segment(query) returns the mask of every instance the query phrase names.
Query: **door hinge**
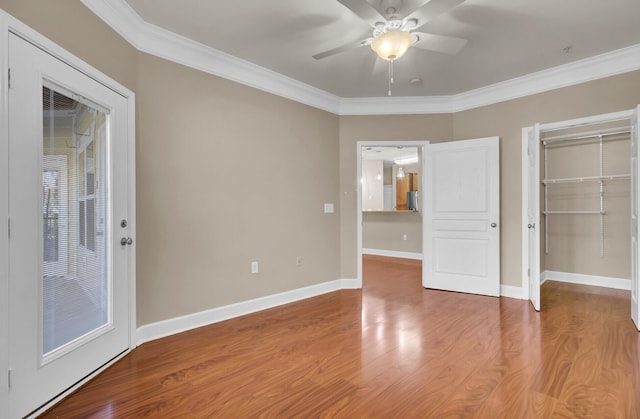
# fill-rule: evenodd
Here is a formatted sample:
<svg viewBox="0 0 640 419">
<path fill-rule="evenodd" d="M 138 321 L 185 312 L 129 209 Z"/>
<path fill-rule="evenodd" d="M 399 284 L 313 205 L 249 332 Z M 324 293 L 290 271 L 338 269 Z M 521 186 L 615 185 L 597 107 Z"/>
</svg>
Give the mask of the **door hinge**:
<svg viewBox="0 0 640 419">
<path fill-rule="evenodd" d="M 11 68 L 9 68 L 8 71 L 8 88 L 10 89 L 12 88 L 11 79 Z"/>
<path fill-rule="evenodd" d="M 12 387 L 12 370 L 10 369 L 8 369 L 8 389 L 10 390 Z"/>
<path fill-rule="evenodd" d="M 8 218 L 8 237 L 10 240 L 11 236 L 11 220 L 12 219 Z"/>
</svg>

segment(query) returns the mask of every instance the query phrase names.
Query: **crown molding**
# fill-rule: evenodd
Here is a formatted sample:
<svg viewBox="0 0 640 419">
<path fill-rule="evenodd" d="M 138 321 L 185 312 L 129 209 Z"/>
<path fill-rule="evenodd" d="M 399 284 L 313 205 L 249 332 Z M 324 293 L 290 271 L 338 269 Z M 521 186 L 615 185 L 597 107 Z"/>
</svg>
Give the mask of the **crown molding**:
<svg viewBox="0 0 640 419">
<path fill-rule="evenodd" d="M 455 108 L 454 96 L 424 96 L 420 97 L 375 97 L 353 98 L 341 98 L 338 113 L 340 115 L 382 115 L 415 114 L 426 114 L 453 113 Z"/>
<path fill-rule="evenodd" d="M 81 0 L 81 2 L 135 48 L 140 51 L 264 91 L 336 114 L 338 113 L 340 98 L 327 92 L 210 47 L 146 22 L 123 0 Z"/>
<path fill-rule="evenodd" d="M 80 0 L 83 4 L 138 50 L 196 69 L 301 103 L 339 115 L 384 115 L 454 113 L 561 88 L 640 69 L 640 44 L 610 52 L 458 94 L 445 96 L 342 98 L 327 92 L 210 47 L 146 22 L 123 0 Z"/>
<path fill-rule="evenodd" d="M 453 112 L 457 112 L 523 97 L 556 89 L 579 84 L 640 69 L 640 43 L 632 46 L 609 52 L 530 74 L 459 94 L 453 96 Z"/>
</svg>

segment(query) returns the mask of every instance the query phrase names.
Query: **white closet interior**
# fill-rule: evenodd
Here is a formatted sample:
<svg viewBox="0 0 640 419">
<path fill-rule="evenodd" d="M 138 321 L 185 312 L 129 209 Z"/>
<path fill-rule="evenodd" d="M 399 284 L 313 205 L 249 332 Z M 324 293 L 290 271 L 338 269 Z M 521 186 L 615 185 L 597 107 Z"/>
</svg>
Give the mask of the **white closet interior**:
<svg viewBox="0 0 640 419">
<path fill-rule="evenodd" d="M 587 275 L 624 279 L 630 279 L 630 142 L 631 130 L 629 120 L 542 133 L 541 190 L 542 212 L 542 231 L 543 249 L 541 253 L 542 270 L 551 274 L 547 279 L 554 279 L 552 273 Z"/>
</svg>

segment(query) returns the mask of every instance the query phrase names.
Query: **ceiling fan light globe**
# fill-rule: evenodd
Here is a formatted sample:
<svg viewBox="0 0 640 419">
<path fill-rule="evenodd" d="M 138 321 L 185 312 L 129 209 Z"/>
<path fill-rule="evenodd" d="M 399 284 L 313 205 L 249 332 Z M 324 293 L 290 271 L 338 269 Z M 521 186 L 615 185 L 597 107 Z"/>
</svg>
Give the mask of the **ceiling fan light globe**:
<svg viewBox="0 0 640 419">
<path fill-rule="evenodd" d="M 392 61 L 398 59 L 406 52 L 413 42 L 413 37 L 410 33 L 402 31 L 389 31 L 375 38 L 371 44 L 372 50 L 380 57 L 386 60 Z"/>
</svg>

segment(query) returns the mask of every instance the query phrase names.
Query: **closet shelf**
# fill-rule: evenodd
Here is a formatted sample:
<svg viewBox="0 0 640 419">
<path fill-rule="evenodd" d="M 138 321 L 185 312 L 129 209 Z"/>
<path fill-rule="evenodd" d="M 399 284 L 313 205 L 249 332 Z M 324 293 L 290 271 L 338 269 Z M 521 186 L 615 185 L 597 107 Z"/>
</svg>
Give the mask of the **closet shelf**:
<svg viewBox="0 0 640 419">
<path fill-rule="evenodd" d="M 541 182 L 544 192 L 544 209 L 545 237 L 545 253 L 549 253 L 549 216 L 557 214 L 574 215 L 598 215 L 600 227 L 600 256 L 604 257 L 605 217 L 605 182 L 618 180 L 631 179 L 630 174 L 623 174 L 605 175 L 604 168 L 604 141 L 626 140 L 631 131 L 629 127 L 617 127 L 598 131 L 585 132 L 578 134 L 570 134 L 547 138 L 543 139 L 544 161 L 544 177 Z M 598 145 L 597 161 L 599 169 L 598 176 L 585 176 L 561 178 L 549 178 L 548 171 L 548 152 L 558 147 L 566 147 L 580 146 L 597 141 Z M 597 182 L 599 189 L 599 210 L 593 211 L 552 211 L 548 209 L 549 195 L 549 185 L 556 184 L 580 183 L 581 182 Z"/>
<path fill-rule="evenodd" d="M 584 182 L 597 181 L 604 181 L 619 180 L 630 179 L 630 174 L 622 174 L 620 175 L 594 176 L 582 177 L 565 178 L 544 179 L 540 182 L 545 185 L 551 184 L 572 183 Z"/>
<path fill-rule="evenodd" d="M 562 214 L 571 215 L 591 215 L 589 214 L 598 215 L 604 215 L 607 213 L 604 211 L 543 211 L 543 214 L 546 215 Z"/>
</svg>

